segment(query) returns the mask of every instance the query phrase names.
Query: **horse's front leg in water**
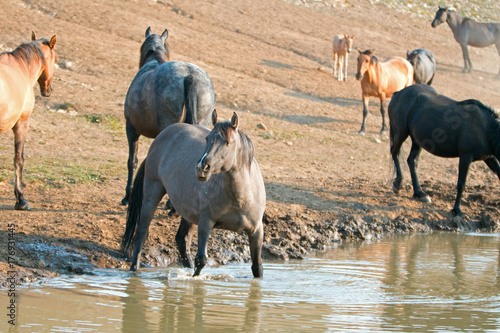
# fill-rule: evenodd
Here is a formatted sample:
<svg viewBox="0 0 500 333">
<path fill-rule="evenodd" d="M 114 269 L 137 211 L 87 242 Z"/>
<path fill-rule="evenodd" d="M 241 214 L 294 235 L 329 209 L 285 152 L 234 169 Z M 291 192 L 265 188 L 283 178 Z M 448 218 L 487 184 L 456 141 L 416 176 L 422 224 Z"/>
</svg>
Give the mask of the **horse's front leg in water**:
<svg viewBox="0 0 500 333">
<path fill-rule="evenodd" d="M 177 244 L 181 259 L 181 261 L 184 267 L 193 268 L 193 264 L 191 260 L 189 248 L 190 248 L 193 234 L 194 230 L 195 230 L 193 225 L 183 218 L 181 220 L 178 231 L 175 238 Z"/>
<path fill-rule="evenodd" d="M 208 260 L 206 253 L 209 237 L 215 224 L 212 220 L 202 220 L 201 217 L 198 226 L 198 250 L 195 259 L 195 271 L 193 276 L 198 276 L 203 268 L 206 264 Z"/>
</svg>

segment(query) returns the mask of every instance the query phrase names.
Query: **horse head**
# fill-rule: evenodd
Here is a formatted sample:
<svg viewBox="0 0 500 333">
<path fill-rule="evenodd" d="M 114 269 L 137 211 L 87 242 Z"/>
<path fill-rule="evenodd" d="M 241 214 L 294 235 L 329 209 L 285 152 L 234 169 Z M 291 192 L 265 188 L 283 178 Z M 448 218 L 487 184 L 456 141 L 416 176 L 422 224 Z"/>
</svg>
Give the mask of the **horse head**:
<svg viewBox="0 0 500 333">
<path fill-rule="evenodd" d="M 56 38 L 55 34 L 50 40 L 50 41 L 44 38 L 37 40 L 36 34 L 32 32 L 32 42 L 38 42 L 41 48 L 43 53 L 44 59 L 42 63 L 41 73 L 38 79 L 38 83 L 40 87 L 41 96 L 48 97 L 51 95 L 52 89 L 53 76 L 56 60 L 57 62 L 57 55 L 55 50 Z"/>
<path fill-rule="evenodd" d="M 419 55 L 416 51 L 412 51 L 411 54 L 408 50 L 407 53 L 407 59 L 414 67 L 419 57 Z"/>
<path fill-rule="evenodd" d="M 359 55 L 357 61 L 357 70 L 356 77 L 357 81 L 362 79 L 364 74 L 374 62 L 377 58 L 373 57 L 374 50 L 369 50 L 363 51 L 360 49 L 358 49 Z"/>
<path fill-rule="evenodd" d="M 344 39 L 345 47 L 348 53 L 350 53 L 352 49 L 353 41 L 355 37 L 356 36 L 352 36 L 352 37 L 345 34 L 344 35 Z"/>
<path fill-rule="evenodd" d="M 439 6 L 434 19 L 431 24 L 432 27 L 434 28 L 443 23 L 447 21 L 448 13 L 450 10 L 454 10 L 449 6 L 443 7 Z"/>
<path fill-rule="evenodd" d="M 196 175 L 199 181 L 207 181 L 210 179 L 211 175 L 230 170 L 234 165 L 236 161 L 238 145 L 238 116 L 235 111 L 230 121 L 218 122 L 216 110 L 213 110 L 212 117 L 213 129 L 206 138 L 206 150 L 196 166 Z"/>
<path fill-rule="evenodd" d="M 160 64 L 165 62 L 170 61 L 170 56 L 169 49 L 167 41 L 168 35 L 168 31 L 166 28 L 161 35 L 153 34 L 151 28 L 152 27 L 148 27 L 145 33 L 145 40 L 141 46 L 140 63 L 139 69 L 143 67 L 150 57 L 150 60 L 157 60 Z"/>
</svg>

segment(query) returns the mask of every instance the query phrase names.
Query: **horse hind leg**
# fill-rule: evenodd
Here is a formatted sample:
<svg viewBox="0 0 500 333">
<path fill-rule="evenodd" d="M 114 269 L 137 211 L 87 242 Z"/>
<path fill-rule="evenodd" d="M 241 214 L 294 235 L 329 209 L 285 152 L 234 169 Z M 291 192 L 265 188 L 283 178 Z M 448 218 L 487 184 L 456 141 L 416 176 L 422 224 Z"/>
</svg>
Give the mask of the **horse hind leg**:
<svg viewBox="0 0 500 333">
<path fill-rule="evenodd" d="M 396 135 L 394 126 L 390 126 L 390 149 L 394 164 L 396 175 L 396 177 L 393 182 L 393 190 L 395 194 L 398 194 L 402 187 L 403 175 L 402 173 L 399 159 L 400 151 L 402 145 L 408 136 L 408 133 L 402 133 L 400 130 Z"/>
<path fill-rule="evenodd" d="M 124 197 L 121 202 L 122 205 L 127 205 L 129 201 L 131 191 L 134 172 L 136 168 L 138 160 L 137 159 L 138 145 L 139 135 L 131 123 L 128 120 L 126 123 L 126 131 L 127 139 L 129 147 L 129 156 L 127 164 L 128 169 L 128 173 L 126 189 L 126 193 Z"/>
<path fill-rule="evenodd" d="M 254 277 L 259 278 L 263 277 L 263 273 L 262 258 L 261 254 L 262 250 L 263 234 L 263 227 L 261 221 L 259 227 L 252 233 L 247 233 L 248 235 L 251 255 L 252 263 L 251 269 Z"/>
<path fill-rule="evenodd" d="M 24 162 L 24 146 L 27 134 L 29 124 L 27 119 L 26 121 L 18 121 L 13 128 L 15 143 L 15 153 L 14 160 L 15 176 L 14 193 L 16 198 L 15 209 L 18 210 L 25 210 L 29 212 L 30 208 L 26 199 L 24 198 L 22 188 L 22 177 Z"/>
<path fill-rule="evenodd" d="M 469 54 L 467 44 L 463 45 L 461 44 L 462 51 L 463 55 L 464 63 L 464 68 L 462 72 L 467 73 L 465 72 L 469 72 L 469 74 L 472 70 L 472 65 Z"/>
<path fill-rule="evenodd" d="M 431 202 L 429 195 L 424 192 L 421 187 L 418 177 L 417 173 L 418 161 L 421 150 L 421 147 L 413 140 L 410 153 L 408 157 L 407 161 L 410 171 L 412 182 L 414 192 L 413 197 L 418 199 L 423 202 Z"/>
<path fill-rule="evenodd" d="M 460 157 L 459 164 L 459 170 L 457 186 L 457 195 L 454 206 L 451 212 L 456 216 L 462 216 L 464 215 L 461 209 L 461 201 L 462 197 L 466 184 L 466 180 L 469 168 L 473 160 L 471 155 L 469 155 Z"/>
<path fill-rule="evenodd" d="M 194 268 L 190 255 L 189 247 L 190 249 L 193 233 L 195 229 L 193 225 L 189 222 L 183 218 L 182 218 L 175 238 L 178 248 L 180 255 L 181 261 L 184 267 L 190 268 Z"/>
</svg>

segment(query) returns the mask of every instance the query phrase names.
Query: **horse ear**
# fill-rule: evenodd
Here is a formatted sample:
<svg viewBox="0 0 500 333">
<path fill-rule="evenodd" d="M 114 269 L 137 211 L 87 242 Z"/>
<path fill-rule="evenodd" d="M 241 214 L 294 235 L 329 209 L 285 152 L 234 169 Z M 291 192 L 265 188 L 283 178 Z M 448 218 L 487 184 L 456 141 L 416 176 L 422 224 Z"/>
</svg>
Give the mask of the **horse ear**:
<svg viewBox="0 0 500 333">
<path fill-rule="evenodd" d="M 54 35 L 51 39 L 49 43 L 49 47 L 52 49 L 53 49 L 56 43 L 56 35 Z"/>
<path fill-rule="evenodd" d="M 358 47 L 358 52 L 361 54 L 364 52 L 359 48 Z"/>
<path fill-rule="evenodd" d="M 344 34 L 344 38 L 347 39 L 348 38 L 347 34 Z"/>
<path fill-rule="evenodd" d="M 32 31 L 32 36 L 31 37 L 32 41 L 36 40 L 37 39 L 36 35 L 34 31 Z"/>
<path fill-rule="evenodd" d="M 151 27 L 148 27 L 145 33 L 145 37 L 147 38 L 148 36 L 152 34 L 152 32 Z"/>
<path fill-rule="evenodd" d="M 169 30 L 165 29 L 161 36 L 162 39 L 165 40 L 168 38 L 168 31 Z"/>
<path fill-rule="evenodd" d="M 234 112 L 232 117 L 231 119 L 231 123 L 232 127 L 236 130 L 238 129 L 238 122 L 239 122 L 237 113 L 235 112 Z"/>
<path fill-rule="evenodd" d="M 212 113 L 212 123 L 214 127 L 215 127 L 218 121 L 218 118 L 217 113 L 215 108 Z"/>
<path fill-rule="evenodd" d="M 371 57 L 374 53 L 376 51 L 373 49 L 371 50 L 369 50 L 369 54 Z"/>
</svg>

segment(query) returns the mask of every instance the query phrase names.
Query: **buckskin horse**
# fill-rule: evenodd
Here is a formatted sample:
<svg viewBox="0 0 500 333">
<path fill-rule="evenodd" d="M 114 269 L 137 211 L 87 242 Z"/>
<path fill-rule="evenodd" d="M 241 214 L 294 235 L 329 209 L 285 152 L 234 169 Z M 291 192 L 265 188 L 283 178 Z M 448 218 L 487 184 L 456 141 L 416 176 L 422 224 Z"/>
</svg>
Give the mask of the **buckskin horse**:
<svg viewBox="0 0 500 333">
<path fill-rule="evenodd" d="M 382 126 L 380 134 L 384 134 L 387 129 L 385 117 L 385 99 L 391 97 L 396 92 L 412 84 L 414 74 L 412 65 L 405 59 L 401 57 L 392 57 L 383 62 L 379 62 L 373 54 L 374 50 L 369 50 L 363 51 L 358 49 L 359 55 L 357 61 L 357 68 L 356 79 L 360 81 L 362 90 L 363 112 L 363 119 L 361 128 L 358 134 L 365 135 L 366 119 L 368 112 L 369 96 L 379 97 L 380 103 L 380 110 L 382 117 Z"/>
<path fill-rule="evenodd" d="M 168 31 L 164 30 L 162 35 L 153 34 L 149 26 L 145 34 L 145 39 L 141 47 L 139 70 L 130 86 L 125 99 L 124 114 L 126 122 L 126 131 L 129 148 L 128 169 L 128 176 L 125 196 L 121 202 L 126 206 L 130 193 L 133 176 L 137 163 L 138 140 L 141 135 L 154 139 L 162 130 L 173 123 L 182 122 L 209 126 L 215 99 L 213 84 L 206 72 L 198 66 L 187 62 L 171 61 L 167 41 Z"/>
<path fill-rule="evenodd" d="M 41 96 L 49 97 L 52 91 L 53 74 L 57 57 L 55 49 L 56 39 L 55 35 L 49 40 L 45 38 L 37 39 L 36 34 L 32 31 L 32 42 L 24 43 L 11 52 L 4 52 L 0 54 L 0 133 L 13 129 L 15 144 L 15 154 L 14 161 L 15 175 L 14 190 L 16 201 L 15 210 L 30 210 L 28 202 L 23 196 L 22 179 L 24 160 L 24 146 L 29 126 L 29 118 L 32 112 L 35 100 L 33 88 L 37 81 L 39 83 Z"/>
<path fill-rule="evenodd" d="M 353 43 L 355 36 L 349 36 L 345 35 L 335 35 L 333 41 L 333 75 L 337 77 L 338 81 L 346 81 L 347 77 L 348 55 L 351 51 Z"/>
<path fill-rule="evenodd" d="M 434 28 L 444 22 L 447 22 L 453 33 L 455 39 L 461 46 L 464 62 L 463 72 L 472 72 L 472 65 L 468 50 L 468 45 L 475 47 L 486 47 L 495 44 L 500 57 L 500 23 L 486 23 L 478 22 L 472 19 L 459 15 L 454 9 L 447 7 L 439 7 L 434 18 L 431 25 Z M 500 79 L 500 69 L 496 77 L 496 79 Z"/>
<path fill-rule="evenodd" d="M 393 190 L 397 194 L 402 187 L 402 175 L 398 157 L 401 146 L 409 135 L 412 142 L 411 150 L 407 160 L 411 175 L 414 193 L 413 197 L 425 202 L 430 202 L 430 198 L 421 188 L 416 170 L 419 156 L 422 148 L 434 155 L 448 158 L 459 157 L 459 170 L 457 186 L 457 194 L 452 213 L 456 215 L 463 215 L 461 208 L 461 201 L 470 164 L 475 161 L 483 160 L 492 171 L 500 178 L 500 119 L 494 111 L 477 100 L 470 99 L 459 102 L 440 94 L 433 88 L 427 85 L 420 84 L 408 87 L 395 94 L 390 103 L 388 109 L 390 121 L 390 148 L 395 167 L 396 177 L 393 183 Z"/>
<path fill-rule="evenodd" d="M 135 178 L 128 208 L 126 228 L 122 241 L 122 248 L 125 256 L 132 257 L 131 271 L 139 269 L 141 250 L 148 236 L 148 230 L 158 204 L 164 195 L 168 194 L 170 200 L 182 220 L 175 238 L 184 267 L 194 268 L 189 253 L 195 223 L 198 225 L 198 251 L 195 258 L 194 276 L 198 275 L 207 262 L 206 249 L 212 228 L 217 227 L 237 232 L 246 232 L 248 236 L 252 263 L 251 267 L 254 277 L 262 277 L 263 271 L 261 253 L 263 237 L 263 227 L 262 222 L 266 201 L 264 182 L 258 165 L 254 157 L 254 147 L 249 138 L 239 130 L 238 115 L 234 113 L 231 121 L 217 122 L 217 115 L 215 109 L 212 115 L 214 127 L 212 131 L 203 126 L 180 123 L 169 126 L 157 136 L 151 145 L 147 157 L 140 167 Z"/>
</svg>

